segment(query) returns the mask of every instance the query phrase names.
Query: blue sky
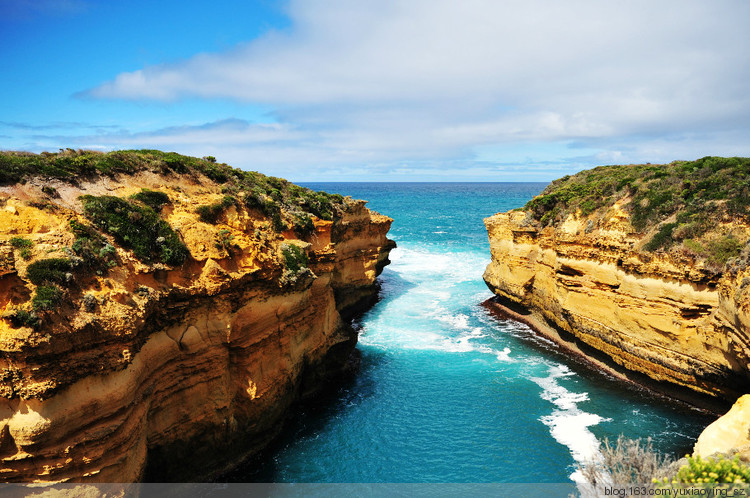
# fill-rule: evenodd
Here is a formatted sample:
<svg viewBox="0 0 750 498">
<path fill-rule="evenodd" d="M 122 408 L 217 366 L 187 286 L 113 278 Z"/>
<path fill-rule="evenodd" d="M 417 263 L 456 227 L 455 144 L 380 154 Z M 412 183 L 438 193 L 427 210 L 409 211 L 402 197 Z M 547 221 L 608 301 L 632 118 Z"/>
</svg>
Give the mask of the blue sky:
<svg viewBox="0 0 750 498">
<path fill-rule="evenodd" d="M 633 0 L 626 2 L 525 0 L 327 0 L 176 2 L 73 0 L 0 0 L 0 51 L 4 76 L 0 80 L 0 148 L 8 150 L 51 151 L 67 147 L 93 149 L 159 148 L 196 156 L 210 155 L 235 166 L 302 181 L 546 181 L 599 164 L 655 163 L 713 155 L 750 155 L 750 29 L 750 2 L 743 0 Z"/>
</svg>

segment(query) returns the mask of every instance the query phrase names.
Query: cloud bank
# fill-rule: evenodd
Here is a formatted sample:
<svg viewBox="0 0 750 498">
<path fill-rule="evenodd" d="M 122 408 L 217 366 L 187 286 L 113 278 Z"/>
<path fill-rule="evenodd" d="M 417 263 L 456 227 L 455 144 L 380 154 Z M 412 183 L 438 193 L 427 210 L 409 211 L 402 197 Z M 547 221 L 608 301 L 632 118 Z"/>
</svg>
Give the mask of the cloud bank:
<svg viewBox="0 0 750 498">
<path fill-rule="evenodd" d="M 272 123 L 260 124 L 221 120 L 204 125 L 109 137 L 110 142 L 181 145 L 181 150 L 215 147 L 241 157 L 241 166 L 270 165 L 288 174 L 298 167 L 404 168 L 439 170 L 457 166 L 491 172 L 512 165 L 520 143 L 529 157 L 514 162 L 523 165 L 556 161 L 554 155 L 567 150 L 557 169 L 607 162 L 661 161 L 705 155 L 750 154 L 750 94 L 745 87 L 750 79 L 750 31 L 746 29 L 750 3 L 742 1 L 709 2 L 685 0 L 609 2 L 591 1 L 426 0 L 326 1 L 293 0 L 288 6 L 291 29 L 270 33 L 223 53 L 199 54 L 187 60 L 124 73 L 79 95 L 86 98 L 180 103 L 185 99 L 231 99 L 240 103 L 263 104 L 274 109 Z"/>
</svg>

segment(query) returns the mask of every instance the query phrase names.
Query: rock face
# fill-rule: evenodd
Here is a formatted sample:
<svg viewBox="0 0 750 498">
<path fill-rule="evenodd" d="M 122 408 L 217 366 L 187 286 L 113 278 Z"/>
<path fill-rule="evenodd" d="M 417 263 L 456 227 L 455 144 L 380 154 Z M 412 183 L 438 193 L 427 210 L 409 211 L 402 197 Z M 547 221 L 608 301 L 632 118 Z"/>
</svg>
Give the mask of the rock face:
<svg viewBox="0 0 750 498">
<path fill-rule="evenodd" d="M 677 386 L 711 397 L 731 401 L 750 390 L 750 300 L 747 293 L 750 280 L 746 266 L 719 273 L 710 271 L 700 262 L 671 253 L 648 253 L 637 249 L 642 237 L 629 224 L 628 215 L 615 204 L 594 231 L 586 217 L 572 214 L 562 223 L 542 228 L 522 211 L 497 214 L 485 220 L 491 248 L 491 261 L 484 274 L 484 279 L 501 304 L 529 314 L 528 318 L 543 332 L 564 342 L 574 343 L 624 375 L 641 375 L 668 390 L 670 386 Z"/>
<path fill-rule="evenodd" d="M 725 454 L 736 451 L 745 462 L 750 461 L 750 395 L 745 395 L 740 398 L 727 413 L 711 424 L 701 433 L 694 448 L 694 455 L 699 455 L 703 457 L 708 457 L 716 453 Z"/>
<path fill-rule="evenodd" d="M 227 469 L 262 448 L 277 435 L 292 404 L 315 393 L 345 367 L 358 338 L 347 320 L 376 295 L 376 277 L 388 262 L 388 252 L 396 245 L 386 237 L 392 220 L 368 210 L 361 201 L 345 200 L 331 222 L 317 218 L 302 237 L 289 227 L 275 233 L 263 212 L 243 206 L 226 206 L 215 223 L 201 222 L 195 208 L 222 200 L 221 185 L 202 175 L 172 175 L 145 170 L 126 176 L 98 176 L 74 183 L 40 178 L 0 188 L 0 309 L 6 313 L 0 324 L 0 393 L 4 399 L 0 411 L 0 481 L 45 481 L 129 482 L 144 479 L 196 481 Z M 70 256 L 75 239 L 70 229 L 71 220 L 89 223 L 82 215 L 81 194 L 128 197 L 144 188 L 166 193 L 170 200 L 159 215 L 179 234 L 190 254 L 179 266 L 143 262 L 105 233 L 118 261 L 111 268 L 84 276 L 74 275 L 60 303 L 24 324 L 18 311 L 39 288 L 30 282 L 29 267 L 41 258 Z M 307 260 L 291 269 L 284 253 L 292 246 Z M 13 238 L 31 241 L 24 256 Z"/>
</svg>

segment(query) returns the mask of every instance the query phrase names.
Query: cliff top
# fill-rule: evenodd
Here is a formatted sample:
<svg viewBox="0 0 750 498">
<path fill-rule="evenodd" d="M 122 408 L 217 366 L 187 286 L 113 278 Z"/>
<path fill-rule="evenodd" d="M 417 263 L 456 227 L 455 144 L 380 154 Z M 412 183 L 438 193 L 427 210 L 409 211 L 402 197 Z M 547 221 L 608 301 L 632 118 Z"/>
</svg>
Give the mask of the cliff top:
<svg viewBox="0 0 750 498">
<path fill-rule="evenodd" d="M 90 180 L 103 177 L 133 176 L 143 172 L 149 172 L 160 175 L 203 176 L 221 185 L 222 192 L 234 198 L 223 201 L 228 205 L 239 200 L 249 207 L 259 208 L 272 218 L 275 227 L 281 230 L 285 217 L 298 225 L 310 224 L 304 219 L 298 219 L 304 212 L 326 220 L 331 220 L 336 207 L 341 207 L 345 201 L 341 195 L 314 191 L 293 184 L 283 179 L 251 171 L 244 171 L 216 161 L 214 157 L 195 158 L 174 153 L 155 150 L 124 150 L 105 153 L 94 151 L 62 149 L 57 153 L 44 152 L 40 154 L 0 151 L 0 186 L 26 182 L 33 178 L 54 179 L 74 185 L 84 179 Z M 207 210 L 204 217 L 211 218 L 213 213 Z M 212 210 L 218 212 L 218 207 Z"/>
<path fill-rule="evenodd" d="M 213 301 L 216 295 L 232 294 L 232 301 L 242 302 L 244 295 L 262 288 L 270 295 L 287 292 L 309 285 L 318 271 L 327 272 L 340 248 L 359 248 L 347 239 L 390 227 L 390 218 L 370 212 L 362 201 L 308 189 L 278 178 L 232 168 L 209 157 L 201 159 L 152 150 L 101 152 L 67 150 L 53 153 L 0 152 L 0 396 L 43 397 L 89 372 L 125 368 L 150 334 L 186 313 L 186 302 Z"/>
<path fill-rule="evenodd" d="M 637 165 L 602 166 L 555 180 L 538 196 L 527 203 L 524 208 L 533 223 L 558 228 L 571 218 L 587 220 L 586 231 L 592 231 L 607 224 L 614 215 L 624 218 L 627 231 L 640 238 L 639 249 L 648 252 L 677 252 L 704 260 L 718 268 L 731 258 L 739 256 L 747 242 L 750 223 L 750 158 L 705 157 L 695 161 L 678 161 L 662 165 L 643 164 Z"/>
</svg>

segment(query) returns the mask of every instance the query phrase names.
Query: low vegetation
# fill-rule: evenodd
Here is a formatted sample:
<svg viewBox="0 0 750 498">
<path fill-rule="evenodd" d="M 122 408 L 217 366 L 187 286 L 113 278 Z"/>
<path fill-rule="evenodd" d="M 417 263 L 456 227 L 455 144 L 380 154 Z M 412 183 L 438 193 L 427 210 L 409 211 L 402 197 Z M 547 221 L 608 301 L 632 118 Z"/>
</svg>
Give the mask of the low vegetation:
<svg viewBox="0 0 750 498">
<path fill-rule="evenodd" d="M 738 485 L 745 489 L 750 480 L 750 466 L 742 462 L 737 455 L 718 455 L 706 458 L 688 455 L 684 459 L 677 461 L 654 450 L 650 438 L 644 442 L 639 439 L 633 440 L 620 436 L 613 445 L 606 439 L 601 449 L 602 460 L 590 463 L 579 470 L 584 477 L 595 489 L 615 485 L 637 485 L 652 489 L 657 488 L 690 488 L 707 484 L 718 484 L 727 486 Z M 643 494 L 659 494 L 655 492 L 647 492 Z"/>
<path fill-rule="evenodd" d="M 32 299 L 32 306 L 35 311 L 45 311 L 52 310 L 62 302 L 63 292 L 59 287 L 52 285 L 41 285 L 36 288 L 36 291 Z"/>
<path fill-rule="evenodd" d="M 166 175 L 171 174 L 203 176 L 221 185 L 225 195 L 234 198 L 237 204 L 261 211 L 270 221 L 275 231 L 283 231 L 293 224 L 295 229 L 309 230 L 309 224 L 304 223 L 304 213 L 331 221 L 347 202 L 341 195 L 313 191 L 293 184 L 283 179 L 234 168 L 223 163 L 217 163 L 214 157 L 195 158 L 174 153 L 155 150 L 128 150 L 105 153 L 81 150 L 65 149 L 55 153 L 34 154 L 21 152 L 0 152 L 0 185 L 22 182 L 33 176 L 41 176 L 72 182 L 84 177 L 130 175 L 143 171 L 151 171 Z M 157 211 L 170 200 L 161 192 L 143 191 L 130 199 Z M 216 207 L 210 204 L 199 215 L 207 220 L 217 220 L 227 205 Z M 303 220 L 301 225 L 294 222 L 298 217 Z"/>
<path fill-rule="evenodd" d="M 656 479 L 654 482 L 663 486 L 674 484 L 737 484 L 750 483 L 750 467 L 742 463 L 737 455 L 732 458 L 722 455 L 704 459 L 698 456 L 686 456 L 687 464 L 681 467 L 675 476 L 661 480 Z"/>
<path fill-rule="evenodd" d="M 51 284 L 67 285 L 72 277 L 72 264 L 69 258 L 49 258 L 36 261 L 30 264 L 27 269 L 27 277 L 34 285 Z"/>
<path fill-rule="evenodd" d="M 155 191 L 144 188 L 138 193 L 134 194 L 129 198 L 140 202 L 157 212 L 161 210 L 163 206 L 169 204 L 170 200 L 167 194 L 159 191 Z"/>
<path fill-rule="evenodd" d="M 12 237 L 9 242 L 11 246 L 19 251 L 19 255 L 25 260 L 29 260 L 32 256 L 32 252 L 33 242 L 23 237 Z"/>
<path fill-rule="evenodd" d="M 222 229 L 216 234 L 214 244 L 216 248 L 225 252 L 228 254 L 232 253 L 234 237 L 230 230 L 226 229 Z"/>
<path fill-rule="evenodd" d="M 115 248 L 110 244 L 106 240 L 95 228 L 85 225 L 74 219 L 70 221 L 70 229 L 76 237 L 71 249 L 77 257 L 81 258 L 82 265 L 85 269 L 93 271 L 99 274 L 103 274 L 109 269 L 118 265 L 117 254 Z"/>
<path fill-rule="evenodd" d="M 200 220 L 206 223 L 214 224 L 217 223 L 222 214 L 230 207 L 236 204 L 237 200 L 231 195 L 225 195 L 222 200 L 212 204 L 199 206 L 196 211 L 199 216 Z"/>
<path fill-rule="evenodd" d="M 114 196 L 97 196 L 85 195 L 80 198 L 83 205 L 84 215 L 99 229 L 111 235 L 124 247 L 133 251 L 134 255 L 142 261 L 148 263 L 159 262 L 174 266 L 182 264 L 189 254 L 187 248 L 178 235 L 167 222 L 161 219 L 155 211 L 149 207 L 139 205 Z"/>
<path fill-rule="evenodd" d="M 637 484 L 652 483 L 654 479 L 666 479 L 670 474 L 674 459 L 655 451 L 650 438 L 643 441 L 639 439 L 628 439 L 621 435 L 613 444 L 606 438 L 601 447 L 601 460 L 589 463 L 579 470 L 589 483 L 596 485 L 600 485 L 608 483 L 625 484 Z"/>
<path fill-rule="evenodd" d="M 284 266 L 285 270 L 296 272 L 308 267 L 309 261 L 308 256 L 302 248 L 293 244 L 283 244 L 281 248 Z"/>
<path fill-rule="evenodd" d="M 695 161 L 678 161 L 665 165 L 652 165 L 602 166 L 554 181 L 538 196 L 528 202 L 524 208 L 536 220 L 544 226 L 559 224 L 574 212 L 583 216 L 598 215 L 603 216 L 619 200 L 623 210 L 629 214 L 632 227 L 639 232 L 652 235 L 642 248 L 648 251 L 665 250 L 685 242 L 685 248 L 717 265 L 739 254 L 744 242 L 732 238 L 731 234 L 714 233 L 720 221 L 734 219 L 750 225 L 750 158 L 706 157 Z"/>
<path fill-rule="evenodd" d="M 282 287 L 295 284 L 306 276 L 310 276 L 314 277 L 311 271 L 308 267 L 309 263 L 309 259 L 307 253 L 300 247 L 294 244 L 285 243 L 281 245 L 282 260 L 284 269 L 279 282 Z"/>
</svg>

